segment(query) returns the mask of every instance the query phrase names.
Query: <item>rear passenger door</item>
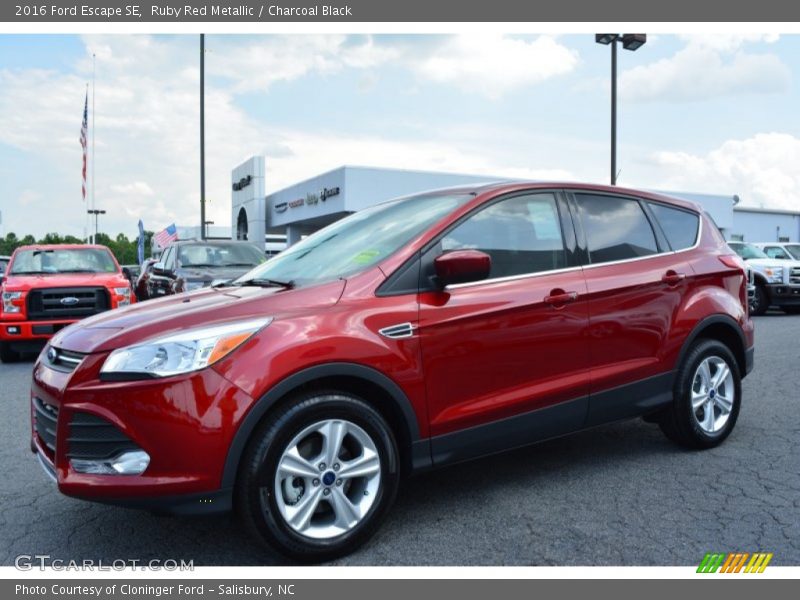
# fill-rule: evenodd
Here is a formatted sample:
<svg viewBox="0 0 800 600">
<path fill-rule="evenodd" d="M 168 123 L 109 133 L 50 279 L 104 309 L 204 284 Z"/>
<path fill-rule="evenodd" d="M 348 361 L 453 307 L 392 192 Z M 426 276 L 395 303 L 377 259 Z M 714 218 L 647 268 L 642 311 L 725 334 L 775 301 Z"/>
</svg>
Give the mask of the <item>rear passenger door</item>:
<svg viewBox="0 0 800 600">
<path fill-rule="evenodd" d="M 591 192 L 575 192 L 570 199 L 577 216 L 578 239 L 583 246 L 589 317 L 590 386 L 591 390 L 588 425 L 614 420 L 640 413 L 669 400 L 672 380 L 671 368 L 664 360 L 668 335 L 687 287 L 691 270 L 681 254 L 673 252 L 661 227 L 655 219 L 654 210 L 662 211 L 661 205 L 652 206 L 636 198 Z M 697 226 L 693 231 L 686 230 L 680 243 L 696 238 Z M 667 221 L 673 216 L 668 212 L 664 217 Z"/>
</svg>

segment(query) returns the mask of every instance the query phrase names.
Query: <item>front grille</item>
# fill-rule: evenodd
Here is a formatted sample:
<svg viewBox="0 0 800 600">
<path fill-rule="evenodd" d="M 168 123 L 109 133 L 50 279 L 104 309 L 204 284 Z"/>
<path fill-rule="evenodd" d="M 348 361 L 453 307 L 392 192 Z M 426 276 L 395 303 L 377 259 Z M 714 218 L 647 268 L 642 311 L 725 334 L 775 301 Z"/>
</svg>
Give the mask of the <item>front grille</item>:
<svg viewBox="0 0 800 600">
<path fill-rule="evenodd" d="M 59 408 L 55 406 L 48 404 L 38 398 L 33 398 L 35 431 L 46 448 L 54 455 L 56 446 L 56 434 Z"/>
<path fill-rule="evenodd" d="M 800 285 L 800 267 L 793 267 L 790 272 L 790 284 Z"/>
<path fill-rule="evenodd" d="M 27 314 L 30 319 L 35 320 L 71 318 L 82 318 L 110 309 L 110 297 L 108 291 L 102 287 L 80 287 L 78 288 L 54 288 L 33 290 L 28 293 L 27 300 Z"/>
<path fill-rule="evenodd" d="M 45 353 L 45 362 L 49 367 L 62 372 L 71 372 L 75 370 L 85 356 L 85 354 L 70 351 L 57 348 L 50 346 Z"/>
<path fill-rule="evenodd" d="M 140 449 L 136 444 L 114 425 L 101 417 L 92 414 L 81 412 L 77 412 L 72 415 L 69 425 L 68 441 L 68 458 L 91 460 L 111 459 L 124 451 Z"/>
</svg>

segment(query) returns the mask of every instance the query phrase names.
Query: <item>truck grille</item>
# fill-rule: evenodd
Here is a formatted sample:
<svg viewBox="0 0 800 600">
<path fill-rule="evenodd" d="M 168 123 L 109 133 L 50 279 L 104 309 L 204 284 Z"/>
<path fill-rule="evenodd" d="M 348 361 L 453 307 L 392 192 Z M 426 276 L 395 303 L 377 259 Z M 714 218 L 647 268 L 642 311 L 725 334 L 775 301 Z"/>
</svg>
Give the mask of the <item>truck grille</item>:
<svg viewBox="0 0 800 600">
<path fill-rule="evenodd" d="M 140 449 L 136 444 L 114 425 L 110 422 L 98 416 L 82 412 L 77 412 L 72 415 L 69 425 L 68 444 L 68 457 L 87 460 L 96 460 L 112 458 L 125 451 Z"/>
<path fill-rule="evenodd" d="M 108 291 L 102 287 L 81 287 L 79 288 L 56 288 L 33 290 L 27 294 L 27 315 L 32 320 L 37 320 L 71 318 L 82 318 L 110 309 L 110 299 Z"/>
<path fill-rule="evenodd" d="M 793 267 L 790 272 L 790 284 L 800 285 L 800 267 Z"/>
<path fill-rule="evenodd" d="M 37 398 L 33 398 L 34 414 L 34 421 L 36 433 L 44 445 L 51 453 L 51 459 L 54 454 L 56 447 L 56 434 L 59 408 L 55 406 L 48 404 Z"/>
</svg>

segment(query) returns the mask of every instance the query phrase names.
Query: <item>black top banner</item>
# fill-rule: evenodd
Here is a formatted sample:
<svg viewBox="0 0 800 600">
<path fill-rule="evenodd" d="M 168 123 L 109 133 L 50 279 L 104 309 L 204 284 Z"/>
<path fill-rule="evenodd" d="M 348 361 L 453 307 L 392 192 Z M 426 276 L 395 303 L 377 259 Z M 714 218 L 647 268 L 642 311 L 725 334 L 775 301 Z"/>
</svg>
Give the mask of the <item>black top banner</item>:
<svg viewBox="0 0 800 600">
<path fill-rule="evenodd" d="M 60 0 L 3 0 L 0 4 L 0 22 L 232 22 L 554 22 L 781 22 L 800 21 L 800 3 L 783 0 L 760 0 L 756 2 L 740 0 L 672 0 L 668 1 L 614 0 L 330 0 L 331 4 L 300 0 L 284 0 L 274 3 L 258 0 L 221 1 L 217 0 Z"/>
</svg>

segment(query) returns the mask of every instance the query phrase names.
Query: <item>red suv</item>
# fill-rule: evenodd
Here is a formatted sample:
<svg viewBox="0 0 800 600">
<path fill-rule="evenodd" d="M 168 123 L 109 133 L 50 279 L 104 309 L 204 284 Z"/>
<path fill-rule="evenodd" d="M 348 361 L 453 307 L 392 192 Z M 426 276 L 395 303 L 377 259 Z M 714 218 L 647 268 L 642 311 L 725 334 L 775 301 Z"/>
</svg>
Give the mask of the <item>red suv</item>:
<svg viewBox="0 0 800 600">
<path fill-rule="evenodd" d="M 390 201 L 358 212 L 319 231 L 230 284 L 156 300 L 90 318 L 57 334 L 34 366 L 32 392 L 33 450 L 62 493 L 84 499 L 182 513 L 206 513 L 237 508 L 248 528 L 259 538 L 296 560 L 325 560 L 350 551 L 369 538 L 389 509 L 402 476 L 640 415 L 658 424 L 669 438 L 692 449 L 719 445 L 734 428 L 741 402 L 741 381 L 753 365 L 753 324 L 748 315 L 745 268 L 707 216 L 693 204 L 645 192 L 590 185 L 524 183 L 450 189 Z"/>
</svg>

